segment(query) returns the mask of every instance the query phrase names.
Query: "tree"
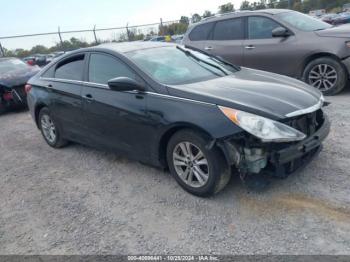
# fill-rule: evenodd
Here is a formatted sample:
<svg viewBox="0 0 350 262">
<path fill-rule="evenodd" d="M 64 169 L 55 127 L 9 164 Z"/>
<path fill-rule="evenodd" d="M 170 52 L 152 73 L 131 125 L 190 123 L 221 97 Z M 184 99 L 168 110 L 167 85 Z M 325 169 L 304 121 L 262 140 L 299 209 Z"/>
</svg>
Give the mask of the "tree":
<svg viewBox="0 0 350 262">
<path fill-rule="evenodd" d="M 180 21 L 179 22 L 183 24 L 187 24 L 188 26 L 189 22 L 189 18 L 186 16 L 181 16 Z"/>
<path fill-rule="evenodd" d="M 260 0 L 260 2 L 254 2 L 255 7 L 254 10 L 266 9 L 266 0 Z"/>
<path fill-rule="evenodd" d="M 267 7 L 270 8 L 276 8 L 276 7 L 278 0 L 269 0 L 268 4 L 267 2 Z"/>
<path fill-rule="evenodd" d="M 208 10 L 206 10 L 203 15 L 202 17 L 205 18 L 213 16 L 215 14 L 210 13 L 212 12 Z"/>
<path fill-rule="evenodd" d="M 219 6 L 219 13 L 221 14 L 229 12 L 233 12 L 234 10 L 234 6 L 233 4 L 229 2 L 229 3 Z"/>
<path fill-rule="evenodd" d="M 251 10 L 252 8 L 249 1 L 246 0 L 242 2 L 240 8 L 240 10 Z"/>
<path fill-rule="evenodd" d="M 30 51 L 31 54 L 37 54 L 35 53 L 41 54 L 45 54 L 49 52 L 48 48 L 42 45 L 37 45 L 33 47 L 32 48 Z"/>
<path fill-rule="evenodd" d="M 171 23 L 173 24 L 164 25 L 159 27 L 159 35 L 173 35 L 184 34 L 186 31 L 188 27 L 188 24 L 180 23 Z"/>
<path fill-rule="evenodd" d="M 196 23 L 200 21 L 201 21 L 201 16 L 199 14 L 195 13 L 196 14 L 193 14 L 191 19 L 192 23 Z"/>
</svg>

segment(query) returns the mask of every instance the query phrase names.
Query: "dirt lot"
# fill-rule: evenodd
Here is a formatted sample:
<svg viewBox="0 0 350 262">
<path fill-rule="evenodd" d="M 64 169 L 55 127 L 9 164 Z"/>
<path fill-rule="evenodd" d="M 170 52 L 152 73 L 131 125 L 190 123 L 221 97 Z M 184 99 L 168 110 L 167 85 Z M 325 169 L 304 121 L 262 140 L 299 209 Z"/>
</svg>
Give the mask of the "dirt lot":
<svg viewBox="0 0 350 262">
<path fill-rule="evenodd" d="M 186 254 L 271 254 L 350 254 L 350 91 L 328 99 L 333 104 L 326 109 L 332 121 L 332 131 L 325 144 L 324 150 L 307 168 L 285 180 L 276 180 L 263 192 L 248 190 L 237 178 L 232 180 L 225 190 L 213 198 L 201 199 L 184 192 L 167 173 L 114 155 L 75 144 L 63 149 L 55 150 L 46 145 L 27 112 L 10 113 L 0 116 L 0 254 L 163 254 L 167 253 Z"/>
</svg>

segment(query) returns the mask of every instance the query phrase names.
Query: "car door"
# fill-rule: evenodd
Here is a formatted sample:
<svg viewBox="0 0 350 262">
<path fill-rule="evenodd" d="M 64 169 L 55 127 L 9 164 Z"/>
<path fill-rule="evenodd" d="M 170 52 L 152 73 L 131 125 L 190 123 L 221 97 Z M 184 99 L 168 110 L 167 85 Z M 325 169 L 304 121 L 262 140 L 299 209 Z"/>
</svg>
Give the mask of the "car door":
<svg viewBox="0 0 350 262">
<path fill-rule="evenodd" d="M 244 23 L 243 18 L 231 18 L 229 19 L 221 20 L 216 22 L 214 26 L 212 35 L 210 40 L 206 41 L 205 45 L 204 50 L 213 55 L 218 56 L 234 64 L 238 65 L 242 65 L 243 61 L 243 55 L 244 27 Z"/>
<path fill-rule="evenodd" d="M 294 64 L 299 62 L 293 52 L 297 47 L 296 39 L 294 35 L 286 37 L 273 37 L 272 32 L 275 28 L 283 26 L 271 18 L 263 16 L 249 16 L 247 19 L 247 38 L 244 42 L 244 57 L 243 66 L 272 72 L 292 76 L 297 72 L 293 72 Z"/>
<path fill-rule="evenodd" d="M 196 49 L 207 51 L 211 51 L 207 48 L 207 40 L 211 37 L 212 31 L 214 24 L 214 22 L 208 22 L 210 23 L 206 23 L 200 24 L 194 27 L 191 31 L 188 36 L 185 36 L 184 42 L 185 46 L 192 47 Z"/>
<path fill-rule="evenodd" d="M 129 156 L 147 160 L 149 156 L 149 146 L 146 146 L 151 130 L 148 126 L 146 107 L 147 94 L 134 91 L 113 91 L 108 87 L 107 82 L 111 79 L 118 77 L 128 77 L 140 82 L 143 80 L 137 76 L 133 70 L 120 59 L 109 54 L 98 52 L 94 52 L 89 55 L 89 64 L 87 72 L 87 82 L 83 89 L 83 102 L 84 120 L 89 134 L 90 140 L 95 146 L 109 149 L 129 154 Z"/>
<path fill-rule="evenodd" d="M 51 68 L 46 72 L 52 74 L 49 76 L 44 74 L 43 80 L 50 95 L 51 104 L 48 106 L 54 118 L 58 120 L 58 122 L 62 127 L 65 137 L 81 141 L 81 135 L 83 130 L 82 121 L 82 101 L 81 97 L 82 87 L 82 82 L 85 59 L 85 54 L 84 53 L 73 55 L 57 63 L 54 67 Z"/>
</svg>

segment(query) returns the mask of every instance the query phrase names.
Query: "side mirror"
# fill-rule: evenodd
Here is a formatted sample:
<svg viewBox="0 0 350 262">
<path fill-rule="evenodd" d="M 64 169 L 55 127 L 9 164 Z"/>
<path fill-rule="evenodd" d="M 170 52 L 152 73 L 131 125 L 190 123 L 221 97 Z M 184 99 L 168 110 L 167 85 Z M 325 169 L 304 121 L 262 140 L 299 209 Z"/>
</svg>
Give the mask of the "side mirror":
<svg viewBox="0 0 350 262">
<path fill-rule="evenodd" d="M 283 27 L 278 27 L 272 30 L 272 36 L 275 37 L 287 37 L 291 35 L 290 31 L 287 29 Z"/>
<path fill-rule="evenodd" d="M 133 79 L 132 79 L 128 77 L 116 77 L 118 78 L 114 78 L 108 81 L 108 85 L 111 90 L 118 91 L 131 91 L 135 90 L 140 91 L 145 91 L 145 90 L 144 86 Z"/>
</svg>

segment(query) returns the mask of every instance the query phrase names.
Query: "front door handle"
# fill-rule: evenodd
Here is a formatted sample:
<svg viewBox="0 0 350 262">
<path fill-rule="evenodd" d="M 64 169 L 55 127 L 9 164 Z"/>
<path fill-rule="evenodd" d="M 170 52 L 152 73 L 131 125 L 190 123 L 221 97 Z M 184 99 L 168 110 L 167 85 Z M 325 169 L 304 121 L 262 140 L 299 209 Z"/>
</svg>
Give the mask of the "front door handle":
<svg viewBox="0 0 350 262">
<path fill-rule="evenodd" d="M 245 49 L 251 50 L 255 49 L 255 46 L 251 45 L 247 45 L 249 46 L 245 46 Z"/>
<path fill-rule="evenodd" d="M 209 46 L 205 47 L 204 49 L 208 51 L 213 50 L 213 47 Z"/>
<path fill-rule="evenodd" d="M 93 102 L 94 100 L 94 99 L 91 94 L 87 94 L 84 96 L 82 97 L 89 102 Z"/>
</svg>

